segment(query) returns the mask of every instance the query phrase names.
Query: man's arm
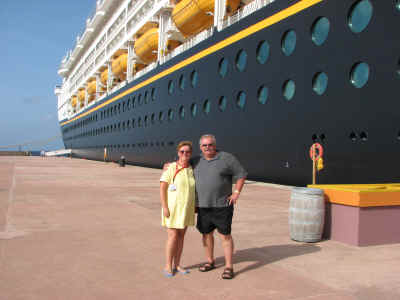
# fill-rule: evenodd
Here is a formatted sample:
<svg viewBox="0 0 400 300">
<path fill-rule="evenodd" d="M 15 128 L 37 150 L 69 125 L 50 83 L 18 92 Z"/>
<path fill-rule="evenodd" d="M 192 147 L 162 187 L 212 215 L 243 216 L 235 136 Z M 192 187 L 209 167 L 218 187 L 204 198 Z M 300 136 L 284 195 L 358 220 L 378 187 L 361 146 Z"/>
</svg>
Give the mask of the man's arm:
<svg viewBox="0 0 400 300">
<path fill-rule="evenodd" d="M 235 185 L 234 190 L 231 195 L 231 196 L 228 197 L 229 203 L 229 205 L 236 204 L 240 195 L 241 192 L 244 185 L 244 183 L 246 179 L 246 177 L 244 177 L 237 180 Z"/>
</svg>

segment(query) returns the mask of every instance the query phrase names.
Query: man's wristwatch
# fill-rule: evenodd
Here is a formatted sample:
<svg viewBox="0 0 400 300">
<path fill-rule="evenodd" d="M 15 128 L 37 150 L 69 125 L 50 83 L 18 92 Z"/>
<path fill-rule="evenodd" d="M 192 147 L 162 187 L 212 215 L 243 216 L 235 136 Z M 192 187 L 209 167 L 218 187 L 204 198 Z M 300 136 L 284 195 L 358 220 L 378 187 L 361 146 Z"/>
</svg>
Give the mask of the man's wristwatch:
<svg viewBox="0 0 400 300">
<path fill-rule="evenodd" d="M 238 190 L 234 190 L 233 194 L 234 193 L 240 194 L 240 191 Z"/>
</svg>

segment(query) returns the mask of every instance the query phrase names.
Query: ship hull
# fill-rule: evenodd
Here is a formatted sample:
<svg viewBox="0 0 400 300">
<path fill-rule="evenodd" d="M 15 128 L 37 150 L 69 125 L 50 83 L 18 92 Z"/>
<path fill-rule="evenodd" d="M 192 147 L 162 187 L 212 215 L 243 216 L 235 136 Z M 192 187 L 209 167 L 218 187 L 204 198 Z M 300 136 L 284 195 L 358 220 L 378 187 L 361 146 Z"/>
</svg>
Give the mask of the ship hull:
<svg viewBox="0 0 400 300">
<path fill-rule="evenodd" d="M 317 141 L 324 147 L 324 169 L 318 173 L 317 182 L 322 184 L 399 182 L 400 124 L 400 102 L 398 98 L 399 77 L 396 73 L 400 57 L 400 41 L 397 36 L 400 13 L 390 1 L 372 1 L 374 12 L 370 23 L 364 31 L 358 34 L 353 33 L 348 27 L 348 13 L 355 1 L 323 1 L 251 34 L 203 57 L 178 68 L 177 65 L 260 22 L 285 10 L 296 1 L 277 1 L 220 32 L 215 31 L 213 36 L 174 58 L 96 104 L 82 114 L 87 114 L 73 121 L 60 121 L 65 147 L 73 150 L 73 156 L 104 161 L 104 148 L 107 148 L 107 159 L 117 161 L 122 155 L 131 164 L 158 168 L 175 157 L 177 143 L 182 140 L 192 140 L 196 146 L 201 134 L 211 133 L 216 136 L 218 148 L 236 155 L 248 171 L 250 179 L 301 186 L 312 182 L 312 162 L 309 156 L 309 147 Z M 311 41 L 310 28 L 321 15 L 331 21 L 328 39 L 319 47 Z M 363 61 L 370 66 L 369 78 L 364 87 L 358 88 L 351 84 L 350 75 L 353 65 Z M 281 50 L 282 35 L 290 29 L 296 31 L 297 41 L 294 53 L 287 57 Z M 328 86 L 325 94 L 319 95 L 313 90 L 312 80 L 319 71 L 328 75 Z M 270 47 L 269 58 L 264 65 L 256 60 L 257 48 L 261 41 L 268 41 Z M 294 97 L 289 101 L 283 97 L 283 85 L 288 80 L 294 80 L 296 87 Z M 240 49 L 248 53 L 245 71 L 238 71 L 234 65 Z M 228 59 L 229 67 L 225 77 L 220 76 L 218 67 L 222 58 Z M 258 102 L 258 92 L 262 86 L 268 87 L 268 98 L 265 104 Z M 242 91 L 246 96 L 244 108 L 237 106 L 238 96 Z M 193 71 L 198 73 L 197 85 L 192 88 L 190 77 Z M 148 103 L 136 104 L 139 94 L 143 97 L 148 92 Z M 222 112 L 219 106 L 220 97 L 226 97 L 226 108 Z M 180 89 L 179 81 L 182 74 L 186 79 L 185 89 Z M 156 80 L 156 76 L 172 68 L 176 70 Z M 197 104 L 197 116 L 191 116 L 191 104 Z M 169 95 L 169 84 L 172 79 L 175 85 L 174 91 Z M 206 99 L 210 105 L 209 113 L 203 112 Z M 136 106 L 128 108 L 128 104 L 135 96 Z M 179 114 L 182 105 L 185 109 L 185 115 L 182 119 Z M 167 119 L 169 110 L 175 112 L 172 120 Z M 138 90 L 134 87 L 150 81 Z M 159 122 L 160 111 L 166 116 Z M 153 89 L 155 94 L 154 101 L 151 96 Z M 138 127 L 139 117 L 143 126 Z M 152 113 L 156 117 L 152 123 Z"/>
</svg>

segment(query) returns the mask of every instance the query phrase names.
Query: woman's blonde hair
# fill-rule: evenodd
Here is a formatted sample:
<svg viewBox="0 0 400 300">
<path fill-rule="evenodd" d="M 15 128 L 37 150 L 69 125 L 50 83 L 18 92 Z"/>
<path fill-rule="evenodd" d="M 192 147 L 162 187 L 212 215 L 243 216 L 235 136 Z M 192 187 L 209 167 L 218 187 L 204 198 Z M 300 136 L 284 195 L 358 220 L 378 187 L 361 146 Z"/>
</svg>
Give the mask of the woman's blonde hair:
<svg viewBox="0 0 400 300">
<path fill-rule="evenodd" d="M 181 141 L 178 145 L 176 149 L 178 152 L 179 150 L 182 146 L 188 146 L 190 147 L 190 151 L 192 151 L 192 142 L 190 141 Z"/>
</svg>

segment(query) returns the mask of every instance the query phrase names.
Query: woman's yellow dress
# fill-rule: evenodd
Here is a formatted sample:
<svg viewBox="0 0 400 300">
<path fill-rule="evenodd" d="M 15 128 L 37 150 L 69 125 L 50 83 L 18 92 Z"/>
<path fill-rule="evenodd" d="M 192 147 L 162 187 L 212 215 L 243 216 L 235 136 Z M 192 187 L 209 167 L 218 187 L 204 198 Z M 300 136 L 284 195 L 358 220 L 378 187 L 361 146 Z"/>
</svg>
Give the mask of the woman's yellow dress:
<svg viewBox="0 0 400 300">
<path fill-rule="evenodd" d="M 192 167 L 185 168 L 177 173 L 173 181 L 177 166 L 177 163 L 175 162 L 170 164 L 167 170 L 163 172 L 160 181 L 169 183 L 167 198 L 168 206 L 170 213 L 169 219 L 164 217 L 163 212 L 161 214 L 163 227 L 182 229 L 188 226 L 194 226 L 195 222 L 195 181 Z M 176 190 L 173 191 L 169 188 L 172 183 L 176 186 Z"/>
</svg>

